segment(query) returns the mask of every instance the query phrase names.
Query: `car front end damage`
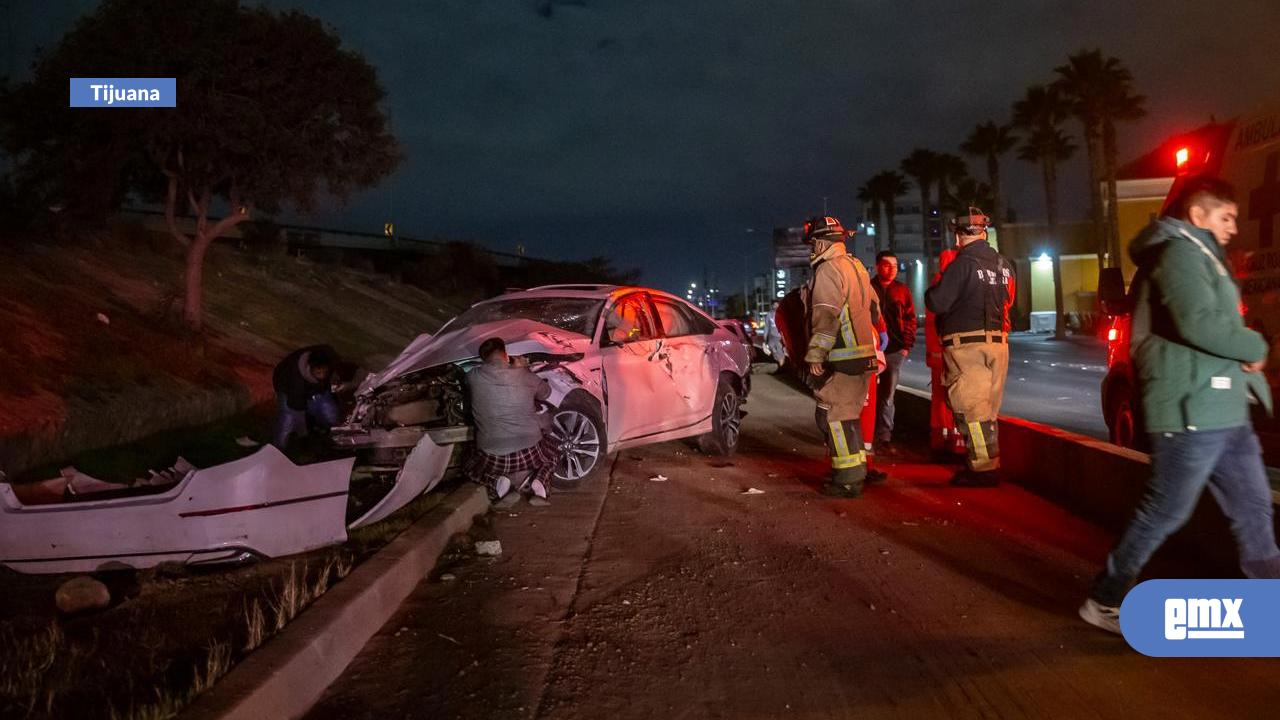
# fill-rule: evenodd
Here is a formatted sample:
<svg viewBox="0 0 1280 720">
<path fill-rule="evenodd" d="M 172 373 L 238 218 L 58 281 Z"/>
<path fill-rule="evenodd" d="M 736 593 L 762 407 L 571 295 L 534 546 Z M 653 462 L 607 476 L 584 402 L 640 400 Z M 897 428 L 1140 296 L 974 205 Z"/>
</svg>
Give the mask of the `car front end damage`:
<svg viewBox="0 0 1280 720">
<path fill-rule="evenodd" d="M 474 435 L 466 385 L 466 372 L 480 362 L 474 355 L 475 335 L 501 332 L 507 336 L 509 353 L 529 360 L 531 371 L 548 381 L 552 389 L 544 410 L 552 415 L 547 425 L 564 435 L 566 443 L 584 440 L 579 425 L 557 416 L 559 408 L 571 394 L 587 393 L 598 400 L 601 390 L 584 381 L 583 374 L 575 365 L 582 360 L 586 338 L 577 338 L 545 328 L 510 326 L 437 336 L 432 342 L 415 342 L 388 369 L 367 379 L 358 392 L 355 406 L 346 423 L 330 432 L 334 448 L 356 454 L 355 478 L 390 486 L 383 498 L 350 524 L 354 528 L 378 521 L 414 497 L 435 487 L 452 469 L 458 469 Z"/>
</svg>

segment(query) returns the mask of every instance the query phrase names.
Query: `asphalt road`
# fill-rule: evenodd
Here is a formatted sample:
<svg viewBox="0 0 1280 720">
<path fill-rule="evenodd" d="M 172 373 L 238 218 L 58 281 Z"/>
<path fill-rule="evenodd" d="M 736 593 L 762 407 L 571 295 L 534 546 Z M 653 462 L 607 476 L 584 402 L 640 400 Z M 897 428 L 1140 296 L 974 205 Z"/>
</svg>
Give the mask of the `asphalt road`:
<svg viewBox="0 0 1280 720">
<path fill-rule="evenodd" d="M 1107 439 L 1108 433 L 1101 409 L 1100 392 L 1101 382 L 1106 373 L 1106 350 L 1104 341 L 1091 337 L 1070 336 L 1065 341 L 1055 341 L 1048 335 L 1013 334 L 1010 346 L 1010 365 L 1002 414 L 1023 418 L 1100 439 Z M 930 372 L 925 363 L 924 337 L 921 333 L 902 372 L 902 384 L 926 392 L 930 390 Z"/>
<path fill-rule="evenodd" d="M 680 442 L 620 453 L 606 478 L 552 498 L 552 507 L 495 511 L 431 573 L 308 715 L 312 718 L 547 718 L 628 720 L 632 718 L 1271 718 L 1280 699 L 1280 665 L 1271 660 L 1156 660 L 1136 654 L 1119 638 L 1083 624 L 1074 612 L 1111 541 L 1103 531 L 1014 486 L 969 491 L 948 486 L 949 469 L 920 461 L 921 437 L 907 439 L 913 454 L 886 466 L 894 476 L 856 500 L 828 500 L 815 492 L 824 465 L 809 399 L 772 377 L 759 374 L 739 454 L 728 463 L 703 456 Z M 478 557 L 470 547 L 477 538 L 501 541 L 501 557 Z"/>
</svg>

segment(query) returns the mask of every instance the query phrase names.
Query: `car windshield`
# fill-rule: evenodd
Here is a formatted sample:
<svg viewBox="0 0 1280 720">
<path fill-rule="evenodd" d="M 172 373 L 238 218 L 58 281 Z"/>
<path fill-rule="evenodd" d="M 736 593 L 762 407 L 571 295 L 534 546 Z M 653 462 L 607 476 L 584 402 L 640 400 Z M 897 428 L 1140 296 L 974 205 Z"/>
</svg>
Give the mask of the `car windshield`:
<svg viewBox="0 0 1280 720">
<path fill-rule="evenodd" d="M 603 306 L 603 300 L 587 298 L 517 298 L 480 304 L 472 307 L 452 321 L 444 332 L 452 332 L 471 326 L 507 320 L 523 319 L 551 326 L 569 332 L 583 335 L 589 338 L 593 336 L 596 324 Z"/>
</svg>

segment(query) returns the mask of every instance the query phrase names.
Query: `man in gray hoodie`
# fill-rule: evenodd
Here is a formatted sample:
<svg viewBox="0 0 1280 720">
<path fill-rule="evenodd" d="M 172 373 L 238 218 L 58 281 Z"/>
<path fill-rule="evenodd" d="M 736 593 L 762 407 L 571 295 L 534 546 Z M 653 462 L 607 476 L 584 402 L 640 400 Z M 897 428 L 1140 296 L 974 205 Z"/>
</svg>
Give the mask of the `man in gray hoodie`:
<svg viewBox="0 0 1280 720">
<path fill-rule="evenodd" d="M 476 447 L 466 467 L 467 473 L 473 480 L 487 486 L 493 499 L 501 499 L 511 488 L 511 475 L 527 471 L 528 475 L 519 490 L 531 492 L 531 503 L 546 504 L 551 478 L 562 458 L 561 442 L 546 432 L 536 403 L 550 396 L 550 386 L 530 370 L 526 358 L 509 358 L 503 339 L 491 338 L 481 344 L 479 351 L 482 364 L 468 373 L 467 378 L 476 430 Z"/>
</svg>

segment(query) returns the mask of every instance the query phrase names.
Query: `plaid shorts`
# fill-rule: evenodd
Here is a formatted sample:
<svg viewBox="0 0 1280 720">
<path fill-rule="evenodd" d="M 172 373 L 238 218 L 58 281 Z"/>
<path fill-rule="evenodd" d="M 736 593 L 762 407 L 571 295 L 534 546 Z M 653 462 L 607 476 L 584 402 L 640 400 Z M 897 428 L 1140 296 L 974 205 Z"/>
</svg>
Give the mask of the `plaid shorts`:
<svg viewBox="0 0 1280 720">
<path fill-rule="evenodd" d="M 547 487 L 551 478 L 563 457 L 560 441 L 548 434 L 544 434 L 540 442 L 528 448 L 507 455 L 495 456 L 474 448 L 464 467 L 467 476 L 473 481 L 491 488 L 499 477 L 506 476 L 522 471 L 531 470 L 528 481 L 540 480 Z"/>
</svg>

